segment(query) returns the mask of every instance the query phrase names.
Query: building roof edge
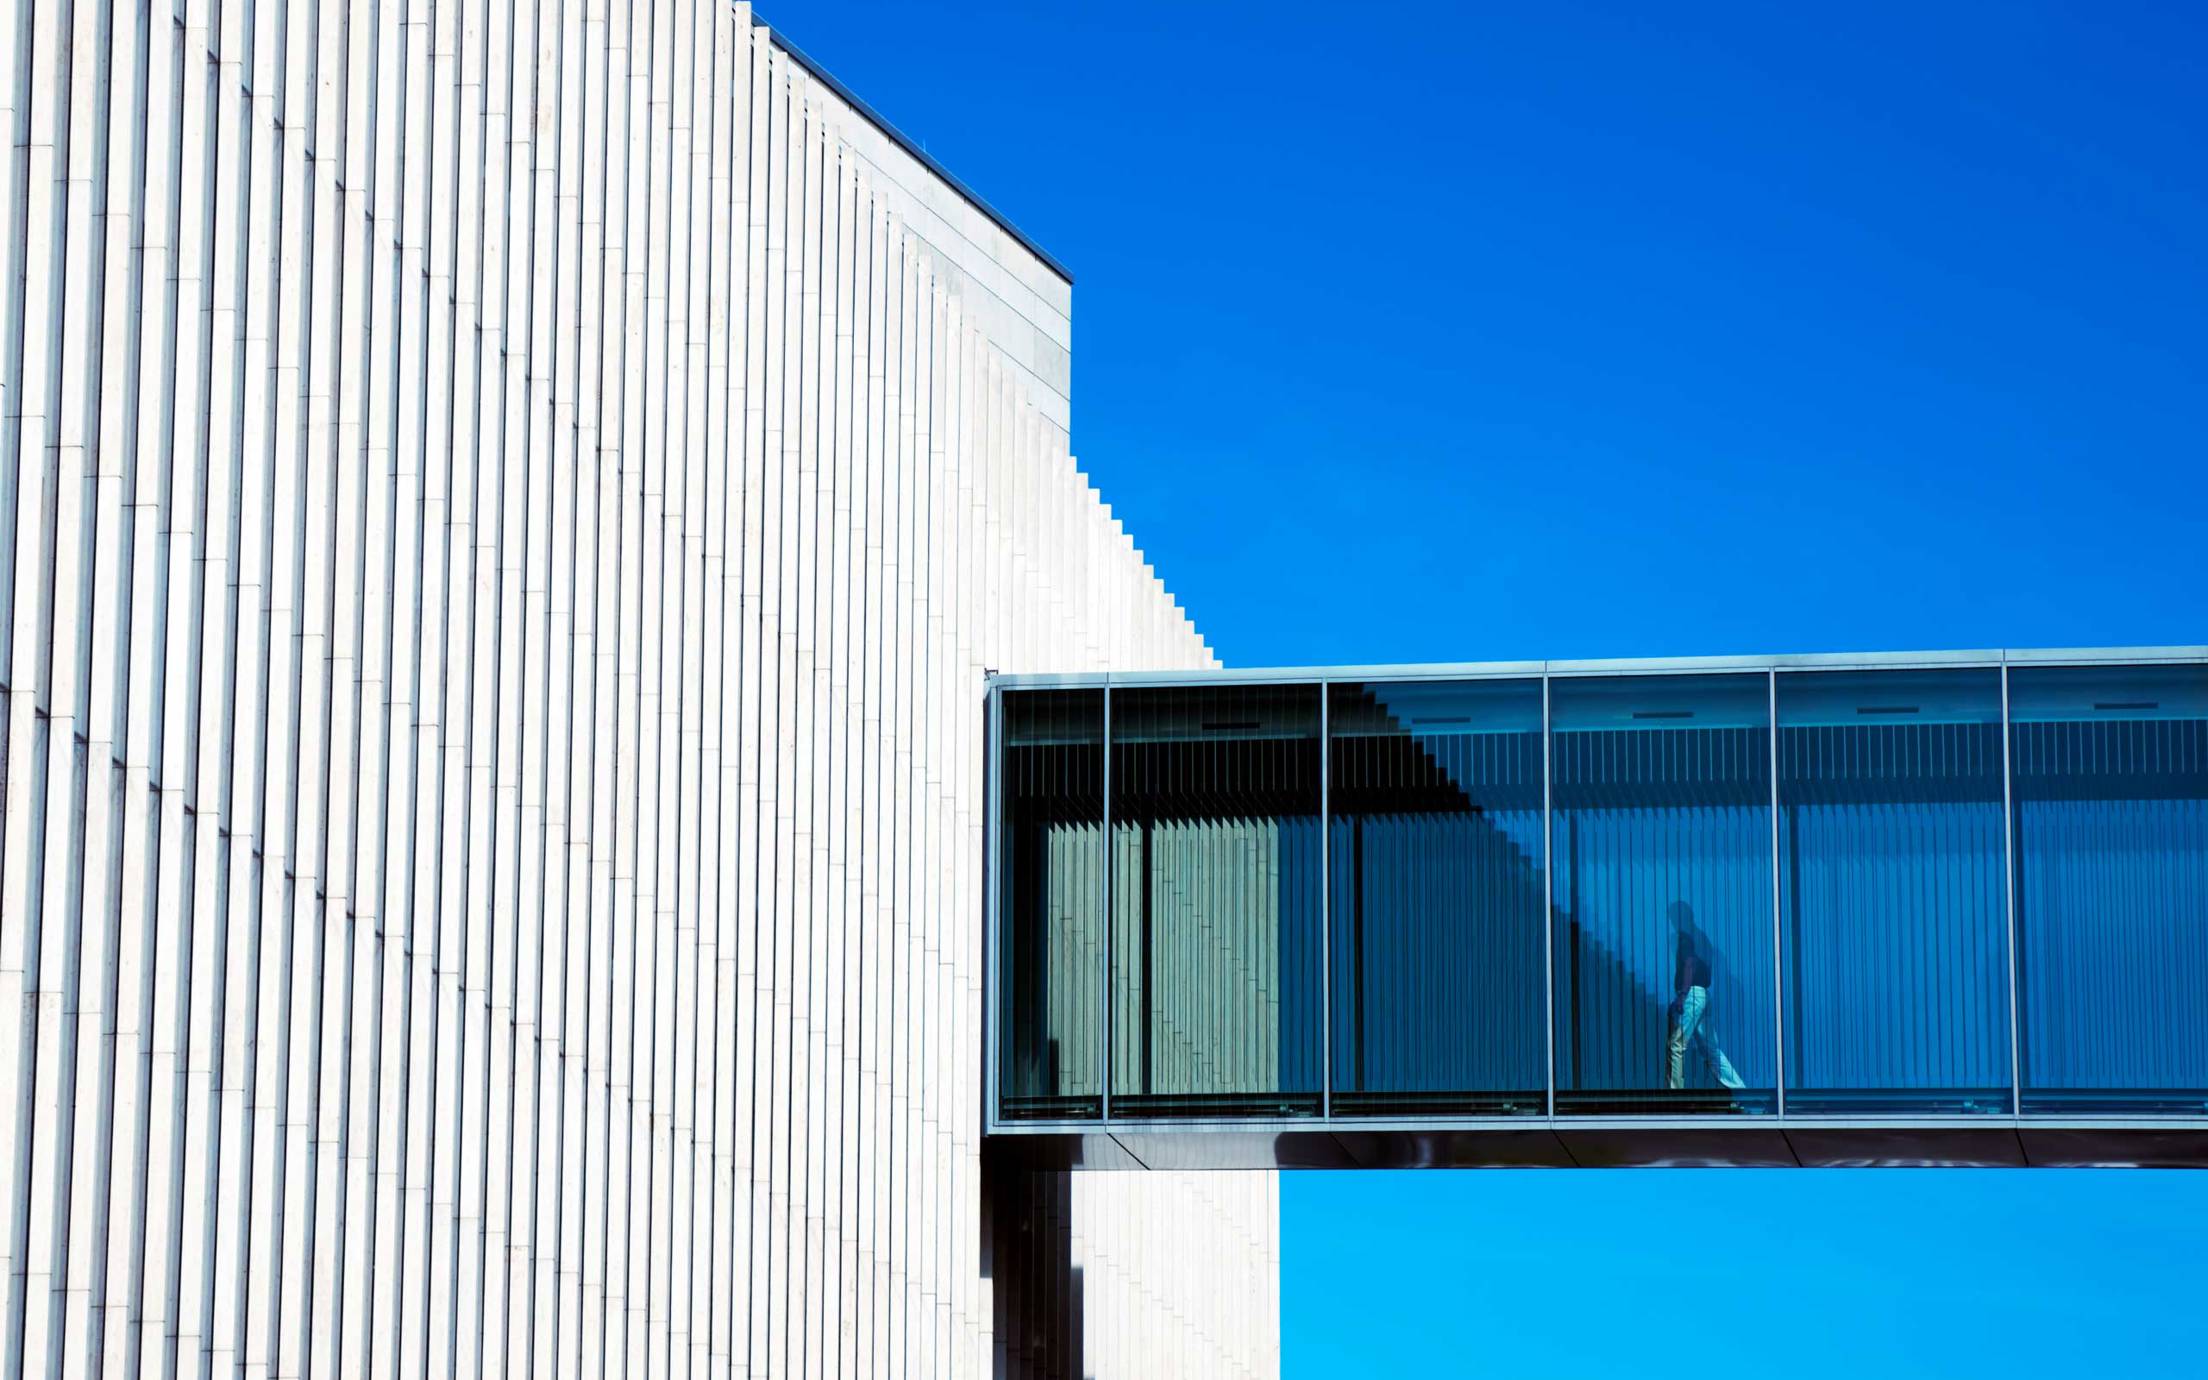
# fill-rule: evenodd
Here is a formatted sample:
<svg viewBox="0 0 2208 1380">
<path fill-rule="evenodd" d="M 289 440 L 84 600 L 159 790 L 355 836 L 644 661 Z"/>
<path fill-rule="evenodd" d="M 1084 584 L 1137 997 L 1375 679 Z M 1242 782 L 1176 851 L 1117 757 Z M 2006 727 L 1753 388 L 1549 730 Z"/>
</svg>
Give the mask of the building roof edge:
<svg viewBox="0 0 2208 1380">
<path fill-rule="evenodd" d="M 766 32 L 773 44 L 834 93 L 1041 262 L 1069 286 L 1075 281 L 1070 270 L 935 158 L 761 16 L 753 10 L 753 24 Z"/>
</svg>

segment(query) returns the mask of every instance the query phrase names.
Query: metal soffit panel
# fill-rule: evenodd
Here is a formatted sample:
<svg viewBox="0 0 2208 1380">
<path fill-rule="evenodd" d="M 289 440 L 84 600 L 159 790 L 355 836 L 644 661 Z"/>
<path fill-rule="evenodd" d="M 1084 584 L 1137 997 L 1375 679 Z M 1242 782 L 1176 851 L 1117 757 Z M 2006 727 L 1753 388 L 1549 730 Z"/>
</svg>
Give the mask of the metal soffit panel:
<svg viewBox="0 0 2208 1380">
<path fill-rule="evenodd" d="M 1754 1125 L 1558 1118 L 1513 1126 L 1369 1125 L 1341 1122 L 1114 1124 L 1108 1132 L 1021 1127 L 991 1137 L 991 1153 L 1010 1163 L 1067 1170 L 1170 1170 L 1653 1167 L 2126 1167 L 2208 1168 L 2208 1121 L 2111 1123 L 2003 1118 L 1860 1122 L 1763 1118 Z"/>
</svg>

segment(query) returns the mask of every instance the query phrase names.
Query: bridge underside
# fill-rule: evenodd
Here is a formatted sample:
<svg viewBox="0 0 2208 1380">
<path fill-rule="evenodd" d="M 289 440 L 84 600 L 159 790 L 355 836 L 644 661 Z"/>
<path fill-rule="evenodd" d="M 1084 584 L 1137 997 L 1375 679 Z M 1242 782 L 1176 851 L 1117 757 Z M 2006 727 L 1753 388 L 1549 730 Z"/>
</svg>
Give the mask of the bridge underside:
<svg viewBox="0 0 2208 1380">
<path fill-rule="evenodd" d="M 1719 1167 L 2208 1167 L 2208 1120 L 2138 1122 L 1979 1118 L 1968 1121 L 1898 1120 L 1874 1122 L 1761 1118 L 1757 1123 L 1559 1120 L 1529 1124 L 1332 1125 L 1175 1122 L 1169 1125 L 1115 1126 L 1111 1131 L 1028 1129 L 992 1137 L 993 1150 L 1010 1161 L 1037 1167 L 1098 1170 Z"/>
</svg>

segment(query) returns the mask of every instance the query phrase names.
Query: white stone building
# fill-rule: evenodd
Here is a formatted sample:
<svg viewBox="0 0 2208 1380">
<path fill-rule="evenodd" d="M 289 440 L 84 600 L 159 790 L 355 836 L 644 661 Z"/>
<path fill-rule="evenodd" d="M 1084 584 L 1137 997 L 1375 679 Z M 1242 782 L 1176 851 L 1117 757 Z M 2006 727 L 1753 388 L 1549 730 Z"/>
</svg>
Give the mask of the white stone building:
<svg viewBox="0 0 2208 1380">
<path fill-rule="evenodd" d="M 985 1176 L 981 1155 L 983 671 L 1210 666 L 1212 655 L 1068 456 L 1070 285 L 1058 268 L 735 4 L 21 2 L 0 29 L 0 781 L 0 1261 L 0 1375 L 1271 1375 L 1277 1368 L 1277 1207 L 1271 1174 Z"/>
</svg>

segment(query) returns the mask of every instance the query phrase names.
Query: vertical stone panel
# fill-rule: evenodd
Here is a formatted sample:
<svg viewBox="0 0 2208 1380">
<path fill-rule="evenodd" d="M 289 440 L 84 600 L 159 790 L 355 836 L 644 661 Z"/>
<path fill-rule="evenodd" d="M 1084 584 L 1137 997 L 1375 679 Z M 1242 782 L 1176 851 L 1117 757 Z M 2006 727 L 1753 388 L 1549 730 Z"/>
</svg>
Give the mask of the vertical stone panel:
<svg viewBox="0 0 2208 1380">
<path fill-rule="evenodd" d="M 1277 1205 L 1271 1176 L 1007 1176 L 984 1170 L 979 1133 L 984 671 L 1207 666 L 1214 658 L 1066 452 L 1070 285 L 736 5 L 421 1 L 130 5 L 24 0 L 0 28 L 0 984 L 0 1375 L 1273 1374 Z"/>
</svg>

